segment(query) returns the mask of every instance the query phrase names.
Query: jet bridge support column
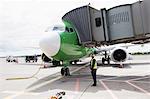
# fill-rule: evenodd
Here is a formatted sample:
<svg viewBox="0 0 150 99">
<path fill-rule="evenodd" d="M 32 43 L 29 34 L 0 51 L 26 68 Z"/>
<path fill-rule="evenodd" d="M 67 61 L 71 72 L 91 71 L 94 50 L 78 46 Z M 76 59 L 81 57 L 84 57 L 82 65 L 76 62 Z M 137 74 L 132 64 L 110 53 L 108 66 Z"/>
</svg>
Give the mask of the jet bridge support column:
<svg viewBox="0 0 150 99">
<path fill-rule="evenodd" d="M 105 51 L 104 56 L 102 59 L 102 63 L 104 66 L 105 62 L 106 60 L 109 66 L 110 63 L 110 58 L 108 54 L 107 55 L 107 51 Z"/>
</svg>

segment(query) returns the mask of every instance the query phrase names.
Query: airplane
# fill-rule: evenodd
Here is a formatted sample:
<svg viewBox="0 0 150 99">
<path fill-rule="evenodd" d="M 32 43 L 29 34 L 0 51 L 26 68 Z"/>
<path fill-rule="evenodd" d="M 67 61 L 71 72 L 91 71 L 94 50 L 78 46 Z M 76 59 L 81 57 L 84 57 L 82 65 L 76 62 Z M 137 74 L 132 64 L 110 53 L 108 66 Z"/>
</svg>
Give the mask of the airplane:
<svg viewBox="0 0 150 99">
<path fill-rule="evenodd" d="M 66 76 L 70 75 L 69 69 L 68 66 L 70 65 L 70 61 L 78 60 L 81 58 L 90 56 L 92 54 L 99 53 L 104 51 L 105 52 L 105 56 L 106 57 L 102 58 L 103 64 L 105 61 L 109 61 L 109 57 L 106 53 L 107 51 L 112 50 L 111 54 L 110 55 L 110 59 L 115 62 L 122 62 L 126 61 L 129 57 L 129 55 L 125 49 L 121 47 L 117 47 L 113 46 L 113 47 L 102 48 L 97 48 L 91 47 L 91 48 L 83 46 L 84 45 L 79 44 L 79 40 L 77 34 L 78 31 L 76 29 L 71 22 L 65 21 L 63 21 L 63 22 L 65 26 L 65 30 L 61 32 L 54 31 L 50 33 L 44 38 L 39 42 L 39 45 L 41 49 L 44 54 L 42 54 L 42 57 L 45 57 L 52 58 L 57 61 L 61 61 L 63 62 L 63 66 L 61 70 L 61 74 L 62 76 Z"/>
<path fill-rule="evenodd" d="M 40 57 L 42 52 L 41 51 L 39 48 L 40 47 L 31 46 L 33 47 L 27 46 L 29 47 L 24 46 L 26 47 L 14 47 L 16 48 L 11 50 L 6 48 L 4 47 L 6 46 L 0 48 L 0 57 L 2 58 L 6 58 L 6 62 L 10 63 L 8 62 L 14 62 L 18 63 L 19 62 L 18 58 L 25 58 L 26 63 L 27 62 L 31 62 L 29 61 L 32 60 L 32 62 L 37 62 L 37 57 Z"/>
</svg>

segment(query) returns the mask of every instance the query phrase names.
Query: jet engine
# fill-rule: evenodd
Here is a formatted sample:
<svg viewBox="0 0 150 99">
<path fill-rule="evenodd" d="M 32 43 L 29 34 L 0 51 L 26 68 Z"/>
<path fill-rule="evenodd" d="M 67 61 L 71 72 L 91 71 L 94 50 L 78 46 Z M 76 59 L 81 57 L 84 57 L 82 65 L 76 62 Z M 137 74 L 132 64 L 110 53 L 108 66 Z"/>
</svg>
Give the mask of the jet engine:
<svg viewBox="0 0 150 99">
<path fill-rule="evenodd" d="M 122 48 L 116 48 L 112 51 L 111 56 L 112 57 L 110 57 L 113 62 L 123 62 L 127 60 L 128 58 L 128 54 L 126 50 Z"/>
</svg>

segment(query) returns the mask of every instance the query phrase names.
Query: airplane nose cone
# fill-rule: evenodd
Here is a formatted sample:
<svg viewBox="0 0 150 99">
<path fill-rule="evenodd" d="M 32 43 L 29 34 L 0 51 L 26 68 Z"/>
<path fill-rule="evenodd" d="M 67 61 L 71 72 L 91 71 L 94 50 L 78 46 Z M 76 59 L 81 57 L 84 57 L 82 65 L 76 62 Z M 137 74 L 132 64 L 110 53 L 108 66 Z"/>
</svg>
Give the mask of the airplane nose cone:
<svg viewBox="0 0 150 99">
<path fill-rule="evenodd" d="M 61 43 L 60 39 L 60 35 L 59 34 L 55 32 L 52 32 L 48 34 L 47 33 L 46 37 L 43 38 L 39 43 L 39 45 L 41 49 L 48 57 L 55 56 L 58 52 L 60 48 L 60 41 Z"/>
</svg>

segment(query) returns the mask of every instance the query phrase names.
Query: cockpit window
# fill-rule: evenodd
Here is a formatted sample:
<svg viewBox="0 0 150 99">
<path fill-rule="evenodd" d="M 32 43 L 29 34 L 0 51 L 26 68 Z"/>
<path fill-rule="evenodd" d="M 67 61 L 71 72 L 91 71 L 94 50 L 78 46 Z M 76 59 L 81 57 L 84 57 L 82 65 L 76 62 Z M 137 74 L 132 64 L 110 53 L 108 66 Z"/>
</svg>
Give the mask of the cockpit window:
<svg viewBox="0 0 150 99">
<path fill-rule="evenodd" d="M 69 32 L 69 28 L 67 26 L 65 29 L 66 32 Z"/>
<path fill-rule="evenodd" d="M 70 28 L 70 32 L 74 32 L 73 28 Z"/>
<path fill-rule="evenodd" d="M 65 30 L 65 32 L 71 33 L 75 31 L 73 30 L 75 29 L 66 27 Z"/>
<path fill-rule="evenodd" d="M 53 27 L 53 29 L 54 31 L 60 29 L 57 27 Z"/>
</svg>

